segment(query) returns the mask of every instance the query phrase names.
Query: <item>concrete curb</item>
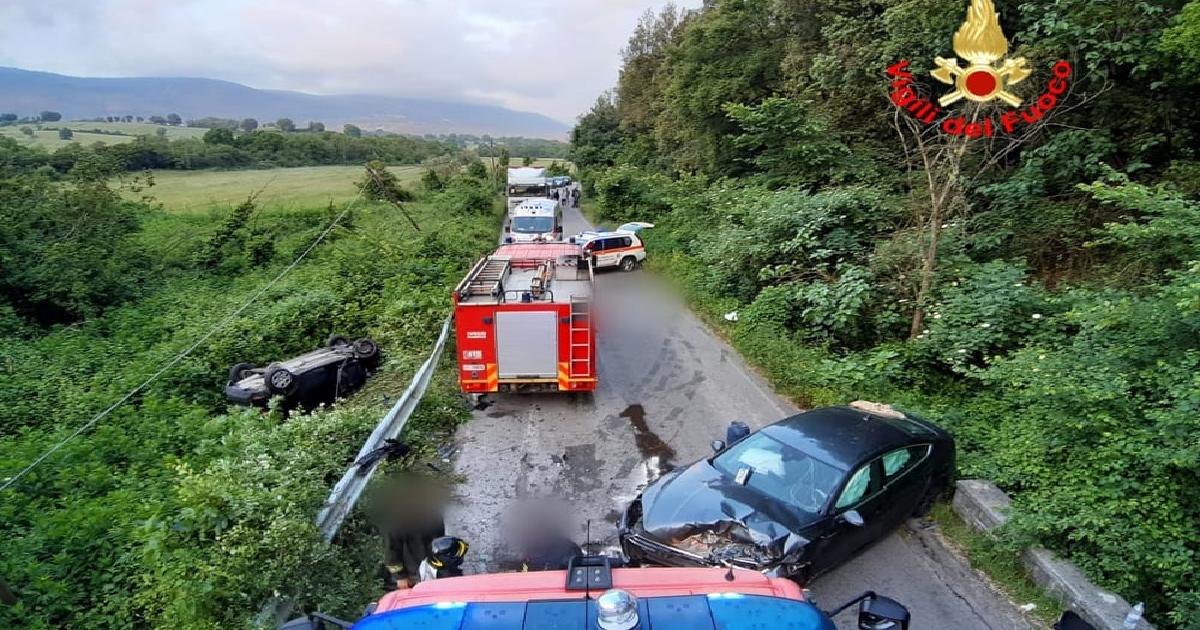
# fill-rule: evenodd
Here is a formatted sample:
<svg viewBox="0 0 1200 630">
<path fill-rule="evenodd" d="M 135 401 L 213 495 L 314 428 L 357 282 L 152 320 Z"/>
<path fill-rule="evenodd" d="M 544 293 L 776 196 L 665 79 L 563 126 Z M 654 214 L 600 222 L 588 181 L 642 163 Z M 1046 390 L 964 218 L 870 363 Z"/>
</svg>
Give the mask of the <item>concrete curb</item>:
<svg viewBox="0 0 1200 630">
<path fill-rule="evenodd" d="M 1089 581 L 1078 568 L 1040 546 L 1024 550 L 1023 560 L 1032 580 L 1063 604 L 1099 630 L 1124 630 L 1123 622 L 1132 605 L 1118 595 L 1104 590 Z M 1011 501 L 1008 496 L 991 482 L 984 480 L 962 480 L 957 482 L 952 508 L 972 528 L 989 533 L 1008 522 Z M 1136 630 L 1154 630 L 1153 626 L 1143 619 L 1136 625 Z"/>
</svg>

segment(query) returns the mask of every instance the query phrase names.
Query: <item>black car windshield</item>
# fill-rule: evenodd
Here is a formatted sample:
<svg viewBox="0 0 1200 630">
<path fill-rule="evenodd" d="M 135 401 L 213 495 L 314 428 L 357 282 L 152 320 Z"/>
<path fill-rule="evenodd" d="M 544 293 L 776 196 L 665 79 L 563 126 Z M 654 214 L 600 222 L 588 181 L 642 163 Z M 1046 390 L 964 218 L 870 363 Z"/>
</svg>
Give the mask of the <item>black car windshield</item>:
<svg viewBox="0 0 1200 630">
<path fill-rule="evenodd" d="M 516 217 L 512 219 L 512 229 L 514 232 L 527 234 L 532 233 L 547 233 L 553 231 L 554 223 L 553 217 L 530 217 Z"/>
<path fill-rule="evenodd" d="M 819 514 L 829 496 L 834 492 L 843 474 L 841 470 L 809 456 L 798 450 L 761 433 L 756 433 L 717 456 L 712 462 L 713 466 L 730 478 L 769 497 L 812 515 Z"/>
</svg>

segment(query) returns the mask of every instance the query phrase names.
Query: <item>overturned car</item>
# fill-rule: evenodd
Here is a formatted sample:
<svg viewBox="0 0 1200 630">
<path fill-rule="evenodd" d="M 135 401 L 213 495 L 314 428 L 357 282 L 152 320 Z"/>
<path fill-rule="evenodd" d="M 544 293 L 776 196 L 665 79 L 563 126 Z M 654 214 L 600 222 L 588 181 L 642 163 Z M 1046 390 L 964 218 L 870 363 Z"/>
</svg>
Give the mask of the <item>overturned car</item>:
<svg viewBox="0 0 1200 630">
<path fill-rule="evenodd" d="M 650 486 L 628 507 L 619 525 L 622 550 L 632 562 L 672 566 L 724 565 L 756 570 L 804 582 L 841 564 L 870 543 L 885 536 L 911 515 L 926 513 L 953 483 L 955 454 L 953 438 L 943 430 L 923 420 L 871 403 L 856 403 L 852 406 L 818 409 L 787 418 L 729 445 L 714 441 L 715 455 L 668 474 Z"/>
<path fill-rule="evenodd" d="M 370 372 L 378 365 L 380 354 L 378 346 L 370 338 L 362 338 L 352 342 L 344 337 L 335 334 L 327 340 L 326 346 L 284 361 L 272 363 L 262 368 L 246 363 L 239 363 L 231 367 L 225 391 L 226 398 L 232 403 L 249 406 L 265 406 L 274 395 L 283 397 L 285 408 L 303 407 L 312 408 L 322 403 L 329 403 L 356 390 L 364 384 Z"/>
</svg>

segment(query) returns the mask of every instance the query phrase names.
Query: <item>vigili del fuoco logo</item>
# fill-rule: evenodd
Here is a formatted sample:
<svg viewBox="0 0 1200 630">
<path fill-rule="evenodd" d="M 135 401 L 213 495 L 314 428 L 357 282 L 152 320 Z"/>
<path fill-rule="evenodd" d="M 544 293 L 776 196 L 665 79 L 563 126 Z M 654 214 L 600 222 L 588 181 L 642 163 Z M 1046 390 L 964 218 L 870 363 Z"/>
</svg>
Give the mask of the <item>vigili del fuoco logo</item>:
<svg viewBox="0 0 1200 630">
<path fill-rule="evenodd" d="M 1052 76 L 1044 92 L 1035 101 L 1023 106 L 1023 99 L 1009 88 L 1025 80 L 1032 73 L 1023 57 L 1007 58 L 1009 43 L 1002 30 L 992 0 L 971 0 L 966 19 L 953 36 L 953 50 L 966 64 L 960 66 L 958 58 L 935 57 L 936 68 L 930 73 L 933 78 L 954 88 L 933 102 L 919 95 L 913 85 L 913 75 L 908 71 L 909 60 L 900 61 L 887 69 L 888 76 L 892 78 L 890 98 L 894 104 L 925 125 L 938 125 L 943 133 L 955 136 L 964 135 L 969 138 L 992 137 L 1002 134 L 1013 134 L 1022 128 L 1036 124 L 1056 105 L 1067 90 L 1073 67 L 1066 61 L 1058 61 L 1052 68 Z M 942 109 L 963 99 L 980 103 L 998 100 L 1013 109 L 975 121 L 968 121 L 966 117 L 946 112 Z"/>
</svg>

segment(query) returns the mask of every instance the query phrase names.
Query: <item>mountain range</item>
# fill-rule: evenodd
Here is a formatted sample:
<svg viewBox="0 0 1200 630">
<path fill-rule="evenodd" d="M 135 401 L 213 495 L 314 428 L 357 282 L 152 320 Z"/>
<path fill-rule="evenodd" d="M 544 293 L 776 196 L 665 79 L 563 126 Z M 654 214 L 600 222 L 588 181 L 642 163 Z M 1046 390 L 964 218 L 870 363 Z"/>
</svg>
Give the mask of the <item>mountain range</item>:
<svg viewBox="0 0 1200 630">
<path fill-rule="evenodd" d="M 264 122 L 286 117 L 303 127 L 309 120 L 324 122 L 331 130 L 351 122 L 367 130 L 381 129 L 403 133 L 465 133 L 562 139 L 569 129 L 564 123 L 540 114 L 512 110 L 494 105 L 374 95 L 317 95 L 293 91 L 258 89 L 232 82 L 212 79 L 155 77 L 131 78 L 85 78 L 0 66 L 0 111 L 31 117 L 44 109 L 61 113 L 65 120 L 124 115 L 146 116 L 176 113 L 186 120 L 210 117 L 242 119 L 250 116 Z"/>
</svg>

